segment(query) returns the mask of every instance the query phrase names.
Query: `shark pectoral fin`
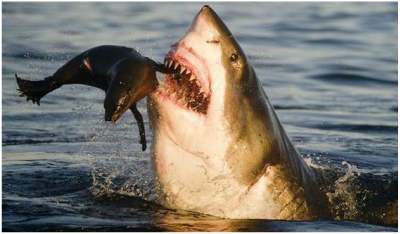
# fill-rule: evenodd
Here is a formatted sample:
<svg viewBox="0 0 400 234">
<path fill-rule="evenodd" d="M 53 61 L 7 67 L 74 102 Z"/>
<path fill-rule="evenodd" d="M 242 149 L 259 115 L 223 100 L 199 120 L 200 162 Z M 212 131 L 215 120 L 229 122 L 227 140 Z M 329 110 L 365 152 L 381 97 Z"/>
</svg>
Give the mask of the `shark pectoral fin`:
<svg viewBox="0 0 400 234">
<path fill-rule="evenodd" d="M 135 103 L 130 108 L 137 122 L 138 127 L 140 135 L 140 142 L 142 146 L 142 151 L 145 151 L 147 147 L 146 143 L 145 130 L 144 125 L 143 118 L 141 114 L 138 110 Z"/>
</svg>

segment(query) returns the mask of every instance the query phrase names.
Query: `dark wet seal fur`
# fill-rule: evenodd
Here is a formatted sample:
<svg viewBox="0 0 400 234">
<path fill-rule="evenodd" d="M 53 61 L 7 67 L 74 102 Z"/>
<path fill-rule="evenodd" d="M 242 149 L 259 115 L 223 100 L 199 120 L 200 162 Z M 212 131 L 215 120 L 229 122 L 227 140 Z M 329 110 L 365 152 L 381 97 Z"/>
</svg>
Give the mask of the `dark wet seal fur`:
<svg viewBox="0 0 400 234">
<path fill-rule="evenodd" d="M 106 96 L 104 104 L 106 121 L 117 121 L 126 110 L 130 109 L 134 116 L 137 122 L 140 134 L 140 140 L 143 152 L 146 148 L 145 130 L 142 116 L 136 106 L 136 102 L 143 98 L 157 88 L 158 83 L 156 77 L 156 71 L 167 72 L 163 65 L 141 55 L 135 49 L 121 46 L 105 45 L 90 49 L 76 56 L 60 68 L 52 75 L 38 81 L 33 81 L 22 79 L 15 74 L 16 79 L 20 96 L 24 96 L 29 100 L 40 105 L 40 100 L 46 95 L 56 89 L 68 84 L 81 84 L 100 88 L 106 92 Z"/>
</svg>

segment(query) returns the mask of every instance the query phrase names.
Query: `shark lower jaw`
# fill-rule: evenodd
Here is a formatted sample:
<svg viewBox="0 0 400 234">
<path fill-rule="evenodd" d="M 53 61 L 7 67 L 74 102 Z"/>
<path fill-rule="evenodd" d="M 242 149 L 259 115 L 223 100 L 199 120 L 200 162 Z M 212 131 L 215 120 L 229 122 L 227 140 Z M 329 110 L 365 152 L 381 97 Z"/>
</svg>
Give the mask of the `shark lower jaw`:
<svg viewBox="0 0 400 234">
<path fill-rule="evenodd" d="M 203 59 L 182 43 L 178 46 L 174 46 L 167 54 L 164 61 L 164 64 L 167 69 L 169 74 L 165 74 L 165 79 L 161 82 L 159 87 L 155 93 L 155 96 L 161 101 L 169 101 L 181 108 L 199 115 L 206 116 L 208 112 L 212 95 L 208 70 L 206 63 Z"/>
</svg>

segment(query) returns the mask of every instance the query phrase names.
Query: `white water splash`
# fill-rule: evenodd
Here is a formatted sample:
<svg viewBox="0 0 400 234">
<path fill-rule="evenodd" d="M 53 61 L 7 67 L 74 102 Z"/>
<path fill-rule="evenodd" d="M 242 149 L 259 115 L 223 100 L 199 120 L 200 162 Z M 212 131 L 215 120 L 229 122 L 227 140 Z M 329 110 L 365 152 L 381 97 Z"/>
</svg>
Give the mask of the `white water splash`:
<svg viewBox="0 0 400 234">
<path fill-rule="evenodd" d="M 149 152 L 141 152 L 138 145 L 132 144 L 132 141 L 138 141 L 137 137 L 133 139 L 132 138 L 137 132 L 136 125 L 130 119 L 129 123 L 122 121 L 117 124 L 101 121 L 85 136 L 89 142 L 80 148 L 80 153 L 89 156 L 90 160 L 89 163 L 92 169 L 92 178 L 93 180 L 91 190 L 92 194 L 96 197 L 107 197 L 124 196 L 137 197 L 149 201 L 157 201 L 156 191 L 157 187 L 152 171 Z M 128 137 L 125 129 L 132 128 Z M 102 152 L 110 152 L 105 154 Z"/>
</svg>

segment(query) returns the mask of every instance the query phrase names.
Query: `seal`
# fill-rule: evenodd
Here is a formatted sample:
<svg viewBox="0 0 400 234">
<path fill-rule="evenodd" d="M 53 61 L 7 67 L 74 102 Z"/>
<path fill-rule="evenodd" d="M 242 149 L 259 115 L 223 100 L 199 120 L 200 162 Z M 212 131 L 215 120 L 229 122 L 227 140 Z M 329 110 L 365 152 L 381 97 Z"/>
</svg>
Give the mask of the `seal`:
<svg viewBox="0 0 400 234">
<path fill-rule="evenodd" d="M 195 18 L 191 26 L 182 39 L 173 45 L 165 58 L 165 66 L 174 72 L 167 75 L 156 91 L 149 95 L 148 106 L 153 131 L 153 142 L 154 166 L 160 186 L 160 195 L 162 204 L 170 208 L 199 212 L 225 218 L 240 219 L 262 219 L 307 220 L 328 217 L 327 198 L 319 189 L 314 173 L 299 154 L 292 144 L 257 78 L 255 71 L 241 48 L 225 24 L 209 6 L 204 6 Z"/>
<path fill-rule="evenodd" d="M 147 57 L 143 56 L 135 50 L 131 48 L 121 46 L 105 45 L 89 49 L 73 58 L 60 68 L 52 75 L 42 80 L 36 81 L 31 81 L 22 79 L 15 75 L 21 96 L 26 96 L 28 101 L 31 100 L 39 105 L 42 98 L 49 93 L 65 85 L 72 84 L 81 84 L 91 86 L 102 89 L 106 92 L 106 97 L 104 103 L 106 121 L 117 121 L 126 110 L 130 109 L 134 116 L 137 122 L 140 134 L 140 140 L 143 152 L 146 148 L 145 130 L 142 116 L 135 103 L 157 88 L 158 84 L 156 77 L 156 71 L 165 72 L 163 64 L 159 64 Z"/>
</svg>

